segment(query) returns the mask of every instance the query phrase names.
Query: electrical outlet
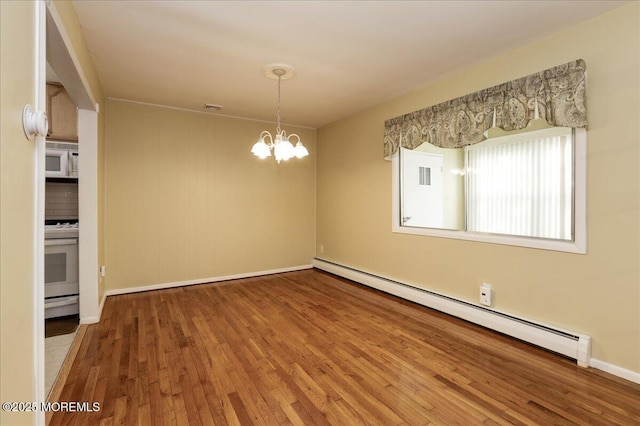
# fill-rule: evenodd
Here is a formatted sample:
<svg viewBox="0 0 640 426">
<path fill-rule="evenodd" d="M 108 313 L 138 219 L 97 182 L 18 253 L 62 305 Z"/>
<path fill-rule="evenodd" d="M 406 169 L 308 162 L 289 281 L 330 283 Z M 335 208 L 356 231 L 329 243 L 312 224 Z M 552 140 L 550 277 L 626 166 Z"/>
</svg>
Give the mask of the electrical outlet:
<svg viewBox="0 0 640 426">
<path fill-rule="evenodd" d="M 487 283 L 483 283 L 480 288 L 480 303 L 483 305 L 487 306 L 491 306 L 492 300 L 492 294 L 491 285 Z"/>
<path fill-rule="evenodd" d="M 324 254 L 324 245 L 319 245 L 319 250 L 320 254 Z"/>
<path fill-rule="evenodd" d="M 103 277 L 106 275 L 106 266 L 102 265 L 100 268 L 100 276 Z"/>
</svg>

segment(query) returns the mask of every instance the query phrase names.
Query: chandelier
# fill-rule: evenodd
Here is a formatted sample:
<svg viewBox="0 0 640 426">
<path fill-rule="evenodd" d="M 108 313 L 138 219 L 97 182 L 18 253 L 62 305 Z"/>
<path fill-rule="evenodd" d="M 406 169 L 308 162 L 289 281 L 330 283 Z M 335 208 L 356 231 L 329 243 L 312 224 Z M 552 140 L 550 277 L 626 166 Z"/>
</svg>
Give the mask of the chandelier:
<svg viewBox="0 0 640 426">
<path fill-rule="evenodd" d="M 300 137 L 296 134 L 287 135 L 285 131 L 280 128 L 280 85 L 282 80 L 293 78 L 295 75 L 295 70 L 291 66 L 283 64 L 272 64 L 264 67 L 263 72 L 267 78 L 277 79 L 278 83 L 277 102 L 277 126 L 274 138 L 269 131 L 262 131 L 258 140 L 252 147 L 251 152 L 258 157 L 263 159 L 272 155 L 271 152 L 273 149 L 273 154 L 277 162 L 288 160 L 293 157 L 301 158 L 309 155 L 308 151 L 301 142 Z M 297 141 L 295 147 L 290 140 Z"/>
</svg>

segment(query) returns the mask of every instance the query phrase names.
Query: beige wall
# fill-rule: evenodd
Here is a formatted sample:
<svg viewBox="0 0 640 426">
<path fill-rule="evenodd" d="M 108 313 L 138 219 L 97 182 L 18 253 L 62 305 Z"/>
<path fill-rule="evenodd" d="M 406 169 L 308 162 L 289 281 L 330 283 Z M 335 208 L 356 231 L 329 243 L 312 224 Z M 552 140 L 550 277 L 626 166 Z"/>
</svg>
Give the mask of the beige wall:
<svg viewBox="0 0 640 426">
<path fill-rule="evenodd" d="M 0 340 L 0 401 L 35 401 L 34 338 L 34 264 L 34 229 L 33 225 L 35 212 L 34 196 L 35 186 L 34 172 L 35 146 L 34 141 L 28 141 L 22 130 L 22 108 L 28 103 L 35 106 L 34 46 L 35 40 L 35 2 L 0 1 L 0 123 Z M 7 425 L 31 424 L 35 419 L 32 413 L 13 413 L 0 411 L 0 424 Z"/>
<path fill-rule="evenodd" d="M 262 130 L 274 131 L 276 124 L 221 117 L 208 114 L 108 100 L 106 128 L 106 252 L 108 290 L 194 280 L 306 265 L 310 264 L 314 255 L 315 233 L 315 130 L 286 128 L 299 134 L 310 152 L 309 157 L 276 164 L 272 157 L 261 161 L 249 152 Z"/>
<path fill-rule="evenodd" d="M 321 258 L 417 285 L 477 304 L 479 284 L 486 282 L 493 284 L 496 309 L 593 336 L 592 357 L 640 373 L 640 251 L 639 162 L 640 158 L 639 105 L 640 3 L 634 3 L 511 53 L 475 66 L 430 86 L 318 129 L 317 190 L 317 244 L 325 247 Z M 588 71 L 588 254 L 581 255 L 439 238 L 397 234 L 391 232 L 391 164 L 383 159 L 384 120 L 536 72 L 578 58 L 585 59 Z"/>
<path fill-rule="evenodd" d="M 57 0 L 52 0 L 53 5 L 64 24 L 64 29 L 72 45 L 80 67 L 95 98 L 95 101 L 101 104 L 105 102 L 100 81 L 96 71 L 82 31 L 78 17 L 71 1 Z"/>
</svg>

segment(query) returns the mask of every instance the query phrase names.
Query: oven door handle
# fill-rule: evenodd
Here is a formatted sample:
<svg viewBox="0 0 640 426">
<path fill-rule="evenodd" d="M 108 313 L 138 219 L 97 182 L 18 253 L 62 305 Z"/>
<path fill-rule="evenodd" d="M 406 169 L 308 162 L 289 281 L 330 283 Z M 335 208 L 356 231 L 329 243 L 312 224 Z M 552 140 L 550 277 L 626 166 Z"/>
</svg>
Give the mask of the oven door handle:
<svg viewBox="0 0 640 426">
<path fill-rule="evenodd" d="M 69 245 L 74 245 L 78 243 L 78 239 L 45 239 L 45 246 Z"/>
</svg>

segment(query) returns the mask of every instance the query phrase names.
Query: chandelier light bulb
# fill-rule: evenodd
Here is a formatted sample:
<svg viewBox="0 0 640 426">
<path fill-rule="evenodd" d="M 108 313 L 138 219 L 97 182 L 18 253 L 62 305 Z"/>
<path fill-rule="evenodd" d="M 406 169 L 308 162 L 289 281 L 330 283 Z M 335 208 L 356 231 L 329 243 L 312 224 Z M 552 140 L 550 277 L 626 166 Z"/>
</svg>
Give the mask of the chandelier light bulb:
<svg viewBox="0 0 640 426">
<path fill-rule="evenodd" d="M 267 158 L 265 157 L 271 156 L 271 151 L 268 145 L 265 143 L 264 138 L 261 137 L 254 145 L 252 148 L 251 152 L 255 155 L 262 159 Z"/>
<path fill-rule="evenodd" d="M 303 145 L 301 141 L 298 141 L 295 146 L 294 149 L 294 156 L 297 158 L 302 158 L 309 155 L 309 153 L 307 149 Z"/>
</svg>

